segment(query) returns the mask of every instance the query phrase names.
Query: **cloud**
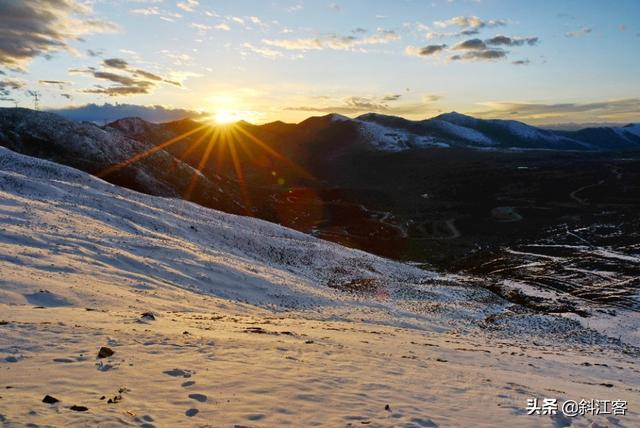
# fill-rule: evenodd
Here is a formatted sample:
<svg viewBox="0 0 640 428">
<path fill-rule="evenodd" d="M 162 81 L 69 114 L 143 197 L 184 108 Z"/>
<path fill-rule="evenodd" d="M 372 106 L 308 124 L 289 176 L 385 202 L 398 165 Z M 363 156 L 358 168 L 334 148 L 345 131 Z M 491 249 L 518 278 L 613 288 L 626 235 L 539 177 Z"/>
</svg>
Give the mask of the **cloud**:
<svg viewBox="0 0 640 428">
<path fill-rule="evenodd" d="M 302 2 L 298 2 L 289 7 L 285 9 L 287 12 L 292 13 L 298 12 L 304 9 L 304 6 Z"/>
<path fill-rule="evenodd" d="M 184 2 L 180 2 L 176 4 L 177 7 L 187 12 L 193 12 L 195 8 L 199 5 L 199 1 L 197 0 L 185 0 Z"/>
<path fill-rule="evenodd" d="M 296 106 L 285 107 L 284 110 L 291 111 L 297 111 L 327 113 L 352 114 L 357 114 L 371 112 L 376 112 L 390 114 L 420 114 L 428 110 L 432 103 L 438 101 L 442 97 L 435 95 L 425 95 L 421 103 L 410 103 L 396 104 L 401 98 L 401 94 L 391 94 L 379 97 L 352 96 L 343 98 L 330 105 Z M 326 99 L 326 97 L 321 97 L 318 99 Z M 392 106 L 388 103 L 394 103 Z"/>
<path fill-rule="evenodd" d="M 441 28 L 447 28 L 453 26 L 464 28 L 473 29 L 479 29 L 487 27 L 491 27 L 506 26 L 507 22 L 504 20 L 490 20 L 486 21 L 476 16 L 457 16 L 445 21 L 435 21 L 434 26 Z"/>
<path fill-rule="evenodd" d="M 583 27 L 575 31 L 565 33 L 565 36 L 569 38 L 581 37 L 589 34 L 592 32 L 592 28 L 588 27 Z"/>
<path fill-rule="evenodd" d="M 129 10 L 129 14 L 140 15 L 148 16 L 155 15 L 160 15 L 160 11 L 158 7 L 154 6 L 153 7 L 141 8 Z"/>
<path fill-rule="evenodd" d="M 117 58 L 111 58 L 103 60 L 103 65 L 107 66 L 108 67 L 119 69 L 125 69 L 128 67 L 128 63 L 125 60 Z"/>
<path fill-rule="evenodd" d="M 454 55 L 449 58 L 452 61 L 460 61 L 458 60 L 468 61 L 498 60 L 506 57 L 509 52 L 499 49 L 486 49 L 482 50 L 473 50 L 466 52 L 463 54 Z"/>
<path fill-rule="evenodd" d="M 514 37 L 510 37 L 502 35 L 498 35 L 485 41 L 486 45 L 501 46 L 521 46 L 525 44 L 532 46 L 536 45 L 539 41 L 539 37 L 528 37 L 522 38 Z"/>
<path fill-rule="evenodd" d="M 212 28 L 220 30 L 225 31 L 230 31 L 231 29 L 229 25 L 225 23 L 221 23 L 217 25 Z"/>
<path fill-rule="evenodd" d="M 405 54 L 411 56 L 430 56 L 440 52 L 447 48 L 447 44 L 441 44 L 439 45 L 428 45 L 423 47 L 407 46 L 405 49 Z"/>
<path fill-rule="evenodd" d="M 90 67 L 86 69 L 70 69 L 69 74 L 88 74 L 99 80 L 103 80 L 115 84 L 107 87 L 97 83 L 94 87 L 82 90 L 81 92 L 111 96 L 124 96 L 144 94 L 150 93 L 161 82 L 180 87 L 183 86 L 179 81 L 168 79 L 151 72 L 137 68 L 131 68 L 127 62 L 121 59 L 115 58 L 103 60 L 103 65 L 110 69 L 114 68 L 120 72 L 116 73 L 110 71 L 98 70 L 94 67 Z"/>
<path fill-rule="evenodd" d="M 461 51 L 465 53 L 456 54 L 449 57 L 449 61 L 493 61 L 506 58 L 510 52 L 501 48 L 502 46 L 515 47 L 526 45 L 533 46 L 539 43 L 539 37 L 513 37 L 500 35 L 484 40 L 477 38 L 469 39 L 458 43 L 452 47 L 452 50 Z M 525 65 L 529 62 L 520 61 L 516 61 L 512 64 L 519 65 Z"/>
<path fill-rule="evenodd" d="M 151 16 L 157 16 L 161 19 L 167 21 L 172 22 L 176 19 L 182 18 L 181 14 L 161 9 L 155 5 L 150 7 L 133 9 L 129 10 L 129 13 L 134 15 Z"/>
<path fill-rule="evenodd" d="M 38 83 L 42 85 L 49 85 L 58 86 L 59 90 L 64 90 L 67 86 L 71 85 L 71 82 L 58 80 L 39 80 Z"/>
<path fill-rule="evenodd" d="M 461 42 L 457 44 L 452 48 L 455 50 L 486 50 L 487 48 L 486 44 L 482 40 L 475 38 L 476 39 L 471 39 Z"/>
<path fill-rule="evenodd" d="M 382 97 L 382 101 L 387 102 L 395 101 L 399 100 L 402 96 L 401 94 L 392 94 Z"/>
<path fill-rule="evenodd" d="M 279 57 L 283 56 L 282 52 L 266 47 L 257 47 L 249 43 L 245 43 L 241 46 L 247 51 L 255 53 L 264 57 L 273 59 Z"/>
<path fill-rule="evenodd" d="M 100 50 L 87 49 L 86 52 L 88 56 L 93 57 L 97 57 L 101 56 L 104 52 L 100 48 Z"/>
<path fill-rule="evenodd" d="M 24 81 L 16 79 L 5 79 L 0 81 L 0 97 L 4 98 L 10 96 L 12 91 L 17 90 L 24 88 L 27 85 Z M 10 101 L 7 98 L 6 101 Z"/>
<path fill-rule="evenodd" d="M 335 34 L 312 38 L 263 40 L 267 45 L 288 50 L 304 50 L 302 51 L 327 49 L 338 50 L 353 50 L 362 46 L 384 44 L 394 41 L 399 40 L 400 36 L 395 32 L 391 30 L 385 30 L 379 28 L 375 34 L 364 37 L 359 37 L 354 35 L 342 36 Z"/>
<path fill-rule="evenodd" d="M 486 118 L 506 117 L 537 123 L 580 122 L 640 122 L 640 98 L 626 98 L 593 102 L 577 103 L 558 103 L 554 104 L 515 102 L 493 102 L 483 103 L 486 109 L 476 112 L 471 112 L 474 116 Z"/>
<path fill-rule="evenodd" d="M 134 74 L 151 80 L 158 81 L 164 80 L 163 78 L 157 75 L 150 72 L 139 69 L 135 69 Z"/>
<path fill-rule="evenodd" d="M 91 9 L 87 4 L 72 0 L 41 1 L 37 0 L 22 0 L 18 1 L 0 1 L 0 65 L 14 70 L 25 70 L 27 66 L 34 57 L 44 55 L 50 55 L 56 51 L 73 50 L 68 43 L 73 40 L 81 40 L 83 35 L 94 33 L 116 32 L 118 28 L 115 24 L 95 18 Z"/>
<path fill-rule="evenodd" d="M 114 104 L 106 103 L 101 105 L 93 104 L 89 104 L 59 109 L 47 110 L 58 114 L 70 120 L 96 122 L 103 123 L 110 122 L 127 117 L 139 117 L 148 121 L 155 122 L 164 122 L 188 118 L 196 119 L 205 117 L 207 114 L 195 110 L 171 108 L 158 105 L 153 105 L 149 106 L 128 104 Z"/>
<path fill-rule="evenodd" d="M 531 62 L 527 59 L 523 59 L 525 60 L 518 60 L 512 61 L 512 64 L 515 65 L 529 65 L 530 63 Z"/>
</svg>

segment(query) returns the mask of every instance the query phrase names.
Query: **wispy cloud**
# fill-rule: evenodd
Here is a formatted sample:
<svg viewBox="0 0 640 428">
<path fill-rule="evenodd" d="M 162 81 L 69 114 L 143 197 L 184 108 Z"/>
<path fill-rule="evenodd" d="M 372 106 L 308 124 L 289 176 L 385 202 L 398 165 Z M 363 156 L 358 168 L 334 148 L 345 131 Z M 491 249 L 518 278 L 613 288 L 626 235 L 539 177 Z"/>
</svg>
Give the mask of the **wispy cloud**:
<svg viewBox="0 0 640 428">
<path fill-rule="evenodd" d="M 186 1 L 179 2 L 175 5 L 184 11 L 189 12 L 193 12 L 198 5 L 199 5 L 199 1 L 197 0 L 184 0 Z"/>
<path fill-rule="evenodd" d="M 291 111 L 313 112 L 322 113 L 357 114 L 372 112 L 401 115 L 404 114 L 422 114 L 433 109 L 433 104 L 442 98 L 436 95 L 425 95 L 421 102 L 402 102 L 402 94 L 390 94 L 382 96 L 350 96 L 335 100 L 320 97 L 330 102 L 323 105 L 319 104 L 317 100 L 311 105 L 293 106 L 285 107 L 284 110 Z"/>
<path fill-rule="evenodd" d="M 0 65 L 17 70 L 25 70 L 30 61 L 35 57 L 42 55 L 46 56 L 58 51 L 65 50 L 69 51 L 73 50 L 68 43 L 72 40 L 80 40 L 84 34 L 114 32 L 118 30 L 118 26 L 112 22 L 96 18 L 91 8 L 84 2 L 73 0 L 59 0 L 46 2 L 35 0 L 23 0 L 19 1 L 0 1 Z"/>
<path fill-rule="evenodd" d="M 444 21 L 435 21 L 434 26 L 441 28 L 447 28 L 452 26 L 456 26 L 462 28 L 475 29 L 479 29 L 487 27 L 494 27 L 503 26 L 507 25 L 507 21 L 501 19 L 495 20 L 484 20 L 476 16 L 457 16 Z"/>
<path fill-rule="evenodd" d="M 536 45 L 539 41 L 539 37 L 511 37 L 502 35 L 498 35 L 489 39 L 485 41 L 487 45 L 500 46 L 521 46 L 525 44 L 532 46 Z"/>
<path fill-rule="evenodd" d="M 566 122 L 631 122 L 640 121 L 640 98 L 626 98 L 593 102 L 573 103 L 556 103 L 552 104 L 544 103 L 509 102 L 492 102 L 482 103 L 483 110 L 472 112 L 475 116 L 487 118 L 513 118 L 534 123 L 555 123 L 559 120 Z"/>
<path fill-rule="evenodd" d="M 438 45 L 428 45 L 423 47 L 407 46 L 405 49 L 405 54 L 412 56 L 430 56 L 441 52 L 447 48 L 447 44 L 440 44 Z"/>
<path fill-rule="evenodd" d="M 96 94 L 103 94 L 109 96 L 123 96 L 143 94 L 148 94 L 160 83 L 164 83 L 175 86 L 182 87 L 181 83 L 173 79 L 163 77 L 157 74 L 139 68 L 133 67 L 125 60 L 118 58 L 111 58 L 103 60 L 102 64 L 107 70 L 99 70 L 93 67 L 82 69 L 75 69 L 69 70 L 71 74 L 87 74 L 92 76 L 96 79 L 115 84 L 110 86 L 105 86 L 101 84 L 97 84 L 90 88 L 84 89 L 80 92 Z M 117 70 L 117 72 L 109 71 L 109 69 Z"/>
<path fill-rule="evenodd" d="M 360 37 L 352 35 L 345 36 L 334 34 L 310 38 L 286 39 L 266 39 L 262 41 L 267 45 L 288 50 L 300 50 L 304 51 L 329 49 L 336 50 L 353 50 L 359 47 L 371 45 L 385 44 L 394 41 L 400 40 L 400 35 L 391 30 L 378 29 L 376 33 L 372 35 L 364 37 Z"/>
<path fill-rule="evenodd" d="M 569 38 L 581 37 L 589 34 L 592 32 L 592 28 L 588 27 L 583 27 L 579 29 L 574 31 L 565 33 L 565 36 Z"/>
<path fill-rule="evenodd" d="M 532 46 L 537 45 L 539 41 L 539 37 L 514 37 L 499 35 L 485 40 L 477 38 L 468 39 L 457 43 L 450 48 L 445 44 L 435 44 L 422 47 L 409 46 L 405 48 L 405 54 L 409 56 L 428 57 L 447 51 L 458 51 L 448 58 L 449 61 L 491 61 L 500 60 L 506 58 L 509 52 L 502 47 L 517 47 L 525 45 Z M 525 65 L 529 63 L 522 61 L 513 61 L 513 65 Z"/>
<path fill-rule="evenodd" d="M 266 47 L 259 47 L 255 46 L 250 43 L 245 43 L 241 46 L 245 49 L 243 53 L 250 52 L 255 53 L 261 56 L 272 59 L 283 56 L 282 52 Z"/>
</svg>

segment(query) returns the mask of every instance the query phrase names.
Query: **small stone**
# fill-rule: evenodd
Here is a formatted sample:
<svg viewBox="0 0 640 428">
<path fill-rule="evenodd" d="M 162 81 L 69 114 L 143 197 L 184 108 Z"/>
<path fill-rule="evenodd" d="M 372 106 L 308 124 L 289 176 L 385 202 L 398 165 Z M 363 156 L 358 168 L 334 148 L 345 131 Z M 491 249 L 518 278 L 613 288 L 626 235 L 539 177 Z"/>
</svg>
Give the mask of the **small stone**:
<svg viewBox="0 0 640 428">
<path fill-rule="evenodd" d="M 84 412 L 89 410 L 88 407 L 84 406 L 74 405 L 70 407 L 70 410 L 81 412 Z"/>
<path fill-rule="evenodd" d="M 54 404 L 60 401 L 58 399 L 54 397 L 46 394 L 42 401 L 43 402 L 49 404 Z"/>
<path fill-rule="evenodd" d="M 107 347 L 101 347 L 98 353 L 97 358 L 106 358 L 112 356 L 114 353 L 115 352 L 111 349 Z"/>
<path fill-rule="evenodd" d="M 385 410 L 387 411 L 391 411 L 390 405 L 388 404 L 385 405 Z"/>
<path fill-rule="evenodd" d="M 141 316 L 142 319 L 149 320 L 155 320 L 155 317 L 153 313 L 149 312 L 144 312 Z"/>
</svg>

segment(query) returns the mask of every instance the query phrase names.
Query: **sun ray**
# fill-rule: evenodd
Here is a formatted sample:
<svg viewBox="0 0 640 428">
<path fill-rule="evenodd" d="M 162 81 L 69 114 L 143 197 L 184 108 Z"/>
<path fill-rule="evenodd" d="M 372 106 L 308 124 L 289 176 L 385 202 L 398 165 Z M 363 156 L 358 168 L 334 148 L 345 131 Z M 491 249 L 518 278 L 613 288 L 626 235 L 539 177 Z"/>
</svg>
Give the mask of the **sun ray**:
<svg viewBox="0 0 640 428">
<path fill-rule="evenodd" d="M 202 136 L 198 138 L 198 140 L 188 147 L 188 149 L 183 152 L 178 158 L 184 161 L 186 161 L 187 160 L 189 155 L 190 155 L 201 145 L 203 141 L 215 131 L 215 127 L 210 127 Z"/>
<path fill-rule="evenodd" d="M 190 198 L 199 178 L 199 173 L 201 173 L 206 164 L 213 149 L 216 144 L 218 135 L 220 132 L 217 127 L 214 132 L 212 132 L 206 148 L 204 153 L 197 167 L 185 192 L 184 198 L 188 200 Z"/>
<path fill-rule="evenodd" d="M 118 163 L 95 174 L 98 177 L 102 178 L 111 174 L 140 160 L 152 155 L 165 148 L 189 136 L 210 125 L 206 124 L 202 124 L 202 125 L 164 142 L 150 149 L 135 155 L 124 161 Z"/>
<path fill-rule="evenodd" d="M 278 152 L 274 149 L 269 146 L 264 142 L 240 126 L 234 126 L 232 131 L 239 131 L 248 138 L 259 147 L 266 151 L 268 153 L 289 165 L 295 171 L 301 176 L 307 179 L 315 181 L 317 180 L 315 177 L 303 168 L 292 161 Z"/>
<path fill-rule="evenodd" d="M 251 212 L 251 204 L 248 193 L 242 169 L 237 153 L 236 148 L 236 143 L 239 141 L 234 133 L 229 133 L 227 142 L 233 165 L 240 188 L 241 193 L 246 206 L 247 213 L 250 214 Z M 228 141 L 232 139 L 232 141 Z"/>
</svg>

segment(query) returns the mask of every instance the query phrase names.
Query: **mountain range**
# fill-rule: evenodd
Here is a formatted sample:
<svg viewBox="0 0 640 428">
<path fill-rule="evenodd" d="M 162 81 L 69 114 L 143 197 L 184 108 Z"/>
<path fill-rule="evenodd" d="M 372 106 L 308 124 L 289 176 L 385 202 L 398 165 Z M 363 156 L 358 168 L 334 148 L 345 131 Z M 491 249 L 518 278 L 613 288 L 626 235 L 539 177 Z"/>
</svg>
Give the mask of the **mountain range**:
<svg viewBox="0 0 640 428">
<path fill-rule="evenodd" d="M 149 194 L 189 200 L 210 208 L 257 217 L 335 242 L 396 259 L 416 261 L 447 270 L 476 269 L 503 246 L 547 239 L 547 231 L 613 221 L 629 226 L 628 237 L 635 233 L 634 213 L 640 208 L 640 126 L 589 128 L 576 131 L 554 131 L 533 127 L 517 121 L 479 119 L 452 112 L 419 122 L 372 113 L 352 119 L 336 114 L 312 117 L 295 125 L 277 121 L 258 126 L 243 121 L 222 126 L 186 119 L 165 123 L 151 123 L 138 118 L 123 118 L 102 126 L 87 122 L 73 122 L 51 113 L 22 109 L 0 108 L 0 144 L 14 151 L 78 168 L 116 184 Z M 610 213 L 605 220 L 599 217 L 604 212 Z"/>
</svg>

